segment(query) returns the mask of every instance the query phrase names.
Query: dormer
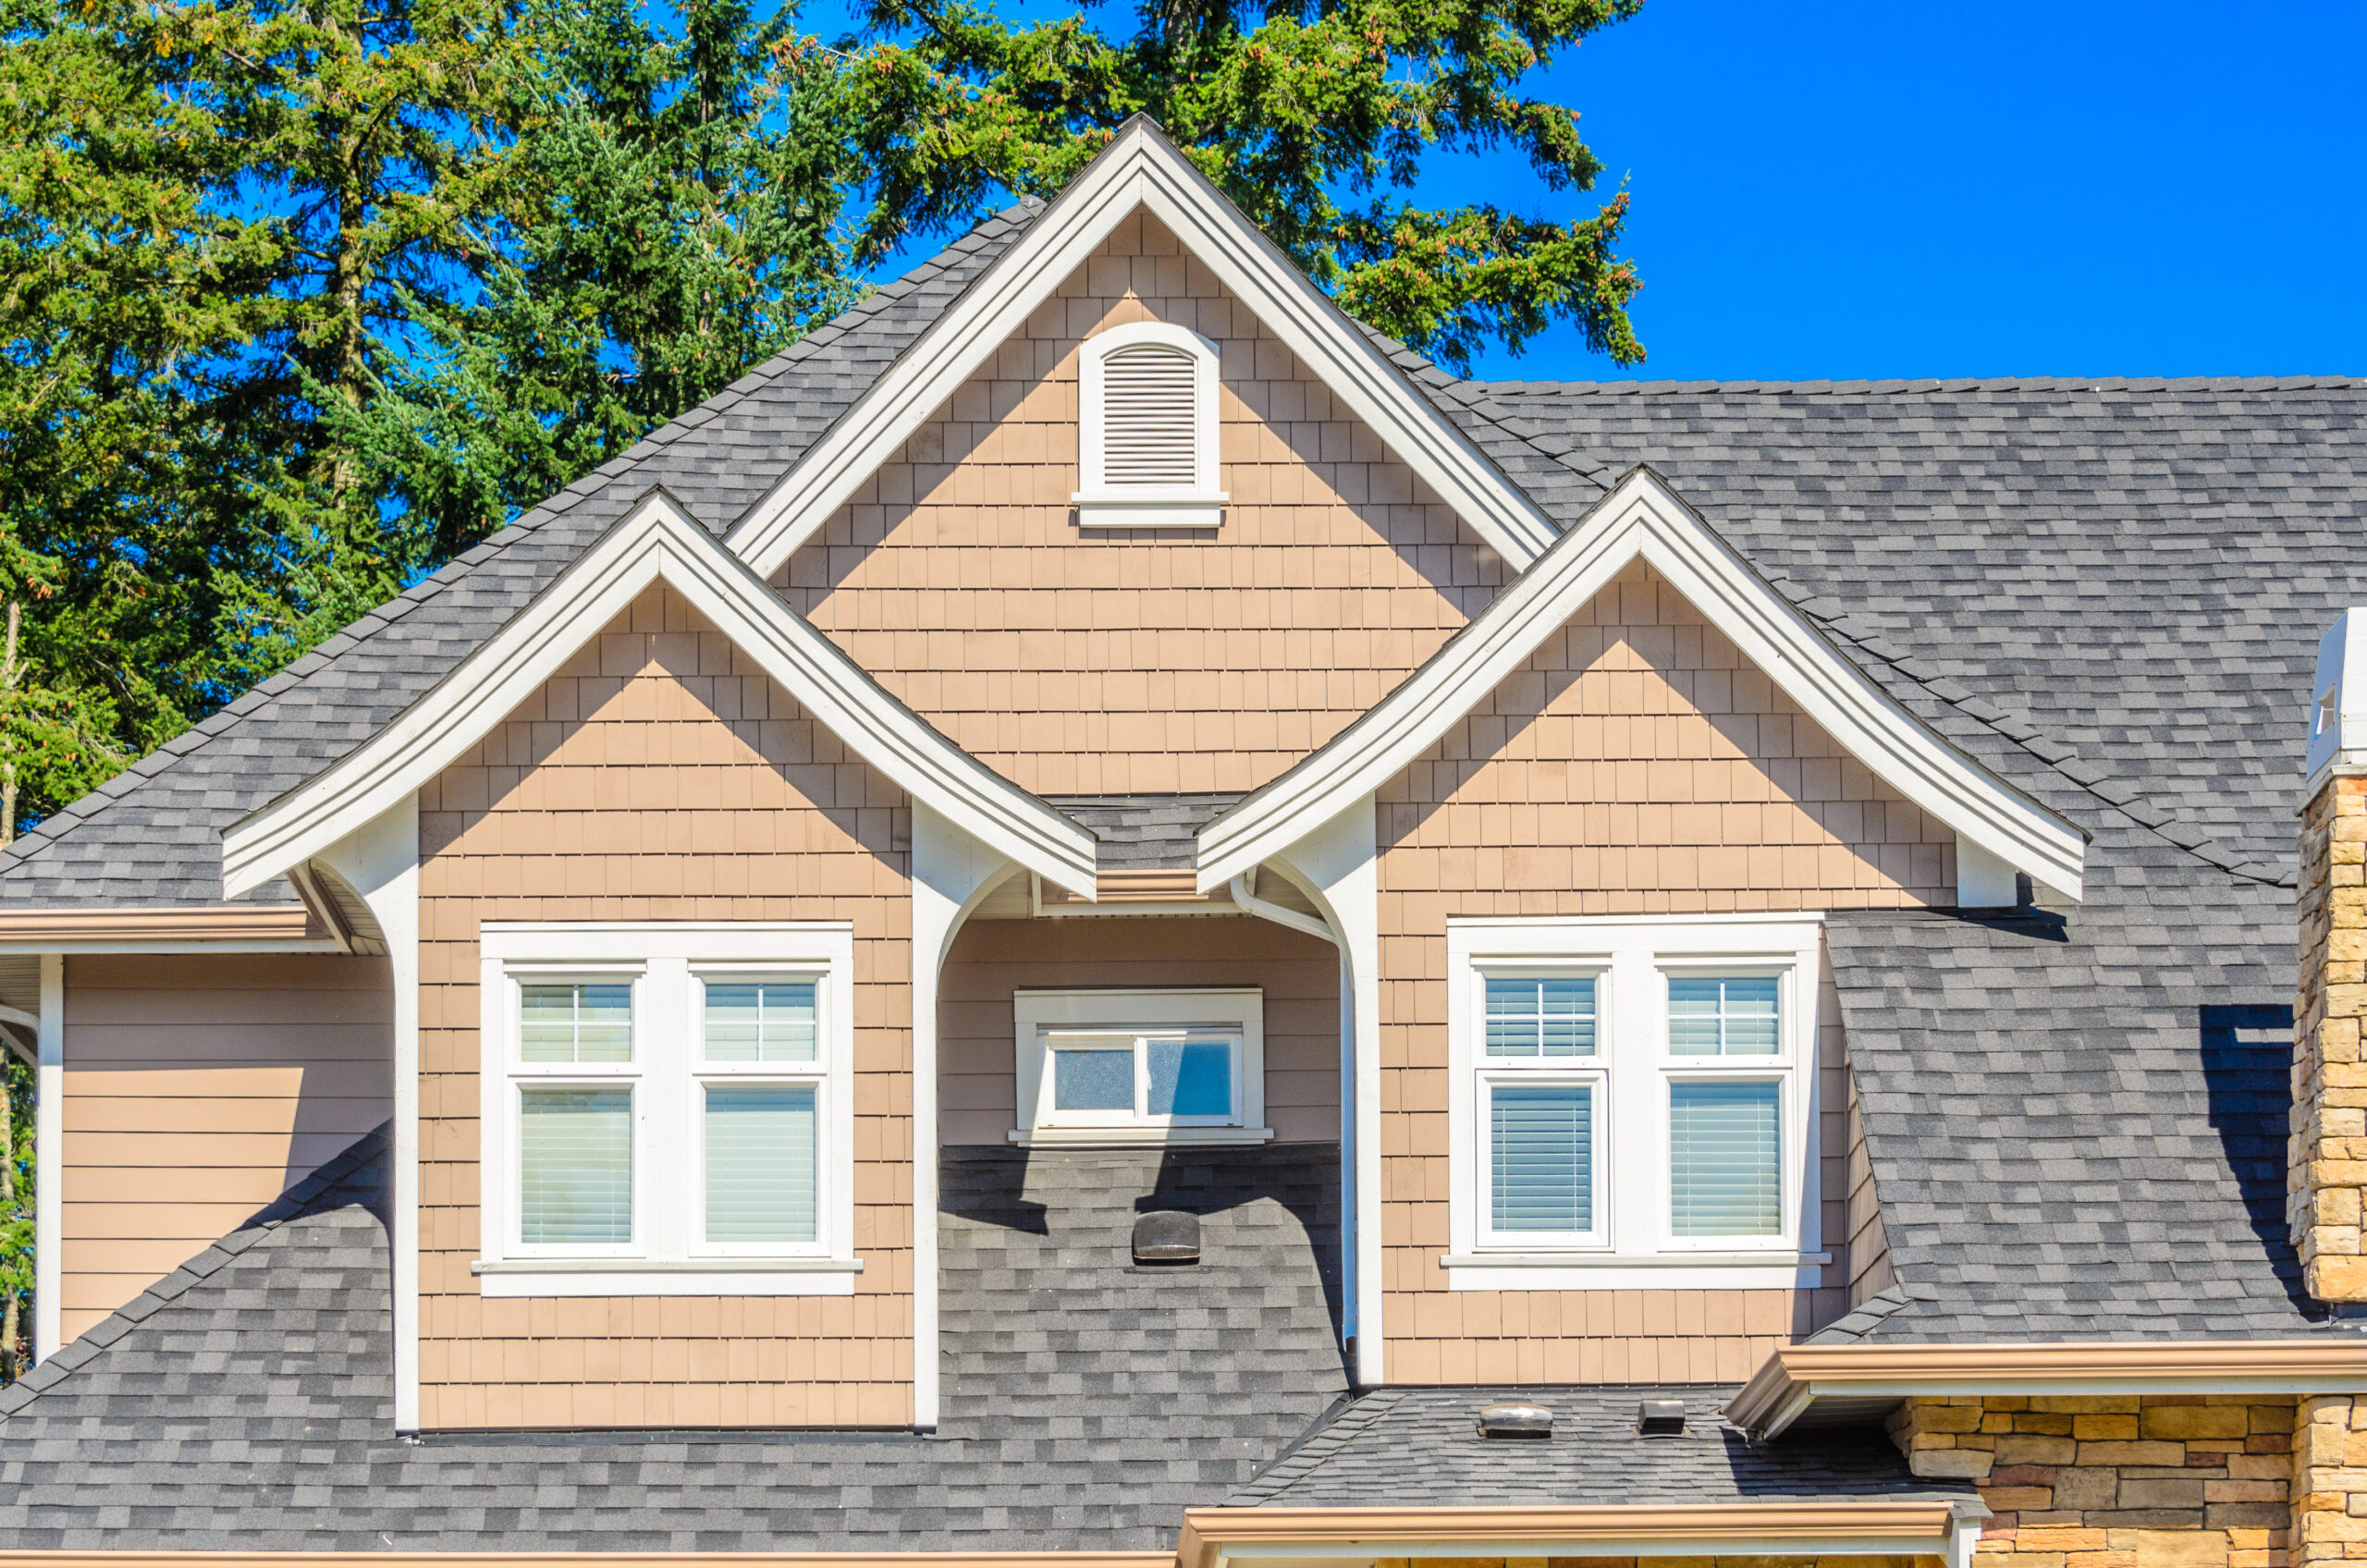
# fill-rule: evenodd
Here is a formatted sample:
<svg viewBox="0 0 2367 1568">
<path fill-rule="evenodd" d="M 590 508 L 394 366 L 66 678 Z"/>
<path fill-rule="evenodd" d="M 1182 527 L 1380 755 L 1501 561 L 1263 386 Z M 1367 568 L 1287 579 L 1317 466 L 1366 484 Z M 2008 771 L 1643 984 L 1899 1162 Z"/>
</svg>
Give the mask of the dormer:
<svg viewBox="0 0 2367 1568">
<path fill-rule="evenodd" d="M 1080 488 L 1073 497 L 1083 528 L 1216 528 L 1229 496 L 1219 487 L 1218 349 L 1208 340 L 1179 325 L 1141 321 L 1113 327 L 1088 339 L 1083 349 L 1080 381 Z"/>
</svg>

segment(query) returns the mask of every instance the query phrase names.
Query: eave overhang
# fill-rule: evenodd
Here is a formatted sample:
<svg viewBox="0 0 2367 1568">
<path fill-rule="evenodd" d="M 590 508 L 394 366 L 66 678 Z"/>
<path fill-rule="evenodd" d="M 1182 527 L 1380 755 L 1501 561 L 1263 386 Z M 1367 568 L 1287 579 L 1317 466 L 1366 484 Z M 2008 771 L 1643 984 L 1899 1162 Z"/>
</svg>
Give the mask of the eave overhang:
<svg viewBox="0 0 2367 1568">
<path fill-rule="evenodd" d="M 1796 1502 L 1511 1507 L 1218 1508 L 1188 1510 L 1177 1547 L 1177 1568 L 1216 1568 L 1219 1563 L 1311 1558 L 1444 1558 L 1942 1555 L 1956 1543 L 1961 1525 L 1988 1513 L 1976 1500 L 1938 1499 Z"/>
<path fill-rule="evenodd" d="M 1797 1425 L 1869 1419 L 1911 1397 L 2192 1393 L 2332 1394 L 2367 1391 L 2367 1339 L 2331 1336 L 2298 1341 L 2101 1341 L 2034 1343 L 1793 1345 L 1774 1352 L 1723 1411 L 1727 1420 L 1763 1440 Z"/>
</svg>

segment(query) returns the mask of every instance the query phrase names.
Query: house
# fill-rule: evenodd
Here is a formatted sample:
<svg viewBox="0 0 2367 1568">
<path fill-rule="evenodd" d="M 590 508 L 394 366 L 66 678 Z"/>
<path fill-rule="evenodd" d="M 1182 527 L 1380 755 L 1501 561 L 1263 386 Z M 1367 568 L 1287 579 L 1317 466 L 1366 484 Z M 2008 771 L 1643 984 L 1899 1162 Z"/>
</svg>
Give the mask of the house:
<svg viewBox="0 0 2367 1568">
<path fill-rule="evenodd" d="M 2366 1079 L 2367 837 L 2367 382 L 1608 385 L 1464 383 L 1350 323 L 1141 120 L 1056 201 L 1009 210 L 34 831 L 0 859 L 0 1029 L 40 1063 L 38 1366 L 0 1396 L 0 1562 L 399 1560 L 975 1560 L 1129 1566 L 1703 1558 L 2021 1568 L 2272 1568 L 2367 1556 Z"/>
</svg>

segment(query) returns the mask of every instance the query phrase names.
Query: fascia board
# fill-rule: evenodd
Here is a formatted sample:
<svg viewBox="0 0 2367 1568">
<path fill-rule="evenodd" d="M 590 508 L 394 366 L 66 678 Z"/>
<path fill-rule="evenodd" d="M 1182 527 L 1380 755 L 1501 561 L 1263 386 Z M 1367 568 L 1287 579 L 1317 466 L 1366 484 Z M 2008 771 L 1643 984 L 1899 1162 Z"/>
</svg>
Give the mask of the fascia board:
<svg viewBox="0 0 2367 1568">
<path fill-rule="evenodd" d="M 2085 838 L 1944 742 L 1847 660 L 1648 469 L 1635 472 L 1430 661 L 1326 747 L 1201 829 L 1197 879 L 1204 889 L 1221 884 L 1313 831 L 1340 808 L 1377 790 L 1417 759 L 1632 561 L 1645 559 L 1843 747 L 1916 805 L 2068 898 L 2079 897 Z"/>
<path fill-rule="evenodd" d="M 2367 1341 L 2326 1337 L 2293 1341 L 2106 1341 L 1784 1347 L 1770 1356 L 1724 1408 L 1727 1419 L 1764 1439 L 1778 1435 L 1822 1400 L 1894 1400 L 1912 1397 L 2116 1395 L 2155 1393 L 2296 1394 L 2367 1392 Z"/>
<path fill-rule="evenodd" d="M 797 700 L 826 729 L 903 790 L 985 843 L 1085 899 L 1095 896 L 1095 840 L 1089 832 L 985 767 L 898 703 L 662 494 L 654 494 L 409 710 L 330 769 L 224 832 L 225 896 L 233 897 L 312 858 L 427 783 L 534 692 L 654 582 L 663 578 Z"/>
<path fill-rule="evenodd" d="M 1158 217 L 1404 461 L 1516 570 L 1527 568 L 1557 536 L 1551 521 L 1251 224 L 1146 121 L 1130 125 L 1098 157 L 734 526 L 726 543 L 761 576 L 769 578 L 1059 287 L 1139 206 Z"/>
<path fill-rule="evenodd" d="M 1176 1553 L 1179 1568 L 1213 1568 L 1220 1562 L 1324 1557 L 1518 1557 L 1914 1554 L 1930 1551 L 1954 1526 L 1956 1503 L 1941 1499 L 1857 1502 L 1331 1508 L 1224 1508 L 1187 1510 Z"/>
</svg>

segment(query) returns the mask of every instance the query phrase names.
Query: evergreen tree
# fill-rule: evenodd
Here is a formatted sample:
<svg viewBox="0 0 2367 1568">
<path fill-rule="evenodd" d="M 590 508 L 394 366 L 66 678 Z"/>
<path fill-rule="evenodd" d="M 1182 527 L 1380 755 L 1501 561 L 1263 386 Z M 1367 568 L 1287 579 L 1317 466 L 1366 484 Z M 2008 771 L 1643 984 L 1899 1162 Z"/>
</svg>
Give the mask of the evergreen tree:
<svg viewBox="0 0 2367 1568">
<path fill-rule="evenodd" d="M 908 238 L 961 224 L 998 190 L 1055 195 L 1135 112 L 1151 114 L 1202 170 L 1353 314 L 1461 372 L 1489 338 L 1517 348 L 1556 319 L 1576 323 L 1591 348 L 1625 364 L 1643 358 L 1625 309 L 1639 280 L 1614 251 L 1627 210 L 1624 192 L 1588 217 L 1525 218 L 1491 202 L 1419 209 L 1398 198 L 1433 151 L 1518 150 L 1548 192 L 1589 190 L 1602 169 L 1578 135 L 1576 111 L 1522 94 L 1527 75 L 1639 7 L 1642 0 L 1274 0 L 1257 9 L 1207 0 L 1149 0 L 1122 30 L 1103 31 L 1084 13 L 1018 26 L 967 0 L 871 0 L 854 136 L 875 178 L 859 254 L 875 259 Z"/>
</svg>

